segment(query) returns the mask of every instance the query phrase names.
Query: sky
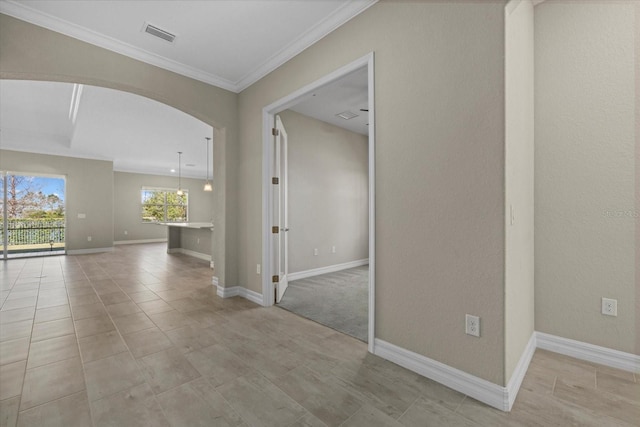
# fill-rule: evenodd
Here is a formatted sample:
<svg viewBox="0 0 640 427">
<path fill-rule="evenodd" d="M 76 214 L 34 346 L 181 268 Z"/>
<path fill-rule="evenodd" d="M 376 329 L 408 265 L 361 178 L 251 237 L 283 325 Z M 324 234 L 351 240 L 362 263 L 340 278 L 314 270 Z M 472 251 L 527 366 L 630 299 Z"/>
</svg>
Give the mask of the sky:
<svg viewBox="0 0 640 427">
<path fill-rule="evenodd" d="M 39 177 L 33 176 L 29 178 L 31 190 L 41 191 L 46 195 L 54 194 L 64 201 L 64 197 L 65 181 L 63 178 Z"/>
<path fill-rule="evenodd" d="M 34 185 L 40 187 L 42 192 L 46 195 L 54 194 L 58 196 L 61 200 L 64 200 L 64 195 L 65 183 L 64 179 L 60 178 L 52 178 L 38 177 L 34 177 Z"/>
</svg>

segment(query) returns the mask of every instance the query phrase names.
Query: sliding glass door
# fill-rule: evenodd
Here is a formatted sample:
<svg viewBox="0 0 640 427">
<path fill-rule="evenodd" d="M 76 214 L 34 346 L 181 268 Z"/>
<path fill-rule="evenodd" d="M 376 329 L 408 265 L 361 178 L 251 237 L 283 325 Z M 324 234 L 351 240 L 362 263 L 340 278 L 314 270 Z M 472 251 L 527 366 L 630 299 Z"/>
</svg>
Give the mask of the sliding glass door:
<svg viewBox="0 0 640 427">
<path fill-rule="evenodd" d="M 1 172 L 1 178 L 2 201 L 1 209 L 2 218 L 1 245 L 3 259 L 26 256 L 40 256 L 61 254 L 65 253 L 65 178 L 60 176 L 30 175 L 7 172 Z"/>
</svg>

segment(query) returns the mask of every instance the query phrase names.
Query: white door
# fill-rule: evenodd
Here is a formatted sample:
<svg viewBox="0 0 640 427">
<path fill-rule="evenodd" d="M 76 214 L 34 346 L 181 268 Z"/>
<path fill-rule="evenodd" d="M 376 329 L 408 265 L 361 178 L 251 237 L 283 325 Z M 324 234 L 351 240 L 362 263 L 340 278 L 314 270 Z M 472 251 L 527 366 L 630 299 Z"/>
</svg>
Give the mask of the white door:
<svg viewBox="0 0 640 427">
<path fill-rule="evenodd" d="M 274 146 L 275 151 L 274 156 L 275 163 L 274 167 L 275 175 L 278 179 L 278 184 L 274 185 L 274 223 L 277 228 L 278 233 L 273 234 L 277 248 L 276 255 L 276 271 L 279 277 L 276 286 L 276 302 L 280 302 L 288 286 L 288 225 L 288 208 L 287 197 L 288 193 L 287 160 L 287 134 L 280 117 L 276 115 Z"/>
</svg>

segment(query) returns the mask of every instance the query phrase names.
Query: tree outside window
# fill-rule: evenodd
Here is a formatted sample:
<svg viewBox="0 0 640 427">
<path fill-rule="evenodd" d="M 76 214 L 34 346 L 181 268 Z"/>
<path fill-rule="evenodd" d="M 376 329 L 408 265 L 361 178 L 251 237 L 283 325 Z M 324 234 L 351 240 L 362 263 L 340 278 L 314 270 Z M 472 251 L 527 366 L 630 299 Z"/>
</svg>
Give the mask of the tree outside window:
<svg viewBox="0 0 640 427">
<path fill-rule="evenodd" d="M 184 190 L 184 194 L 179 196 L 174 189 L 166 189 L 142 188 L 141 192 L 142 208 L 142 221 L 151 223 L 156 222 L 184 222 L 188 221 L 188 192 Z"/>
</svg>

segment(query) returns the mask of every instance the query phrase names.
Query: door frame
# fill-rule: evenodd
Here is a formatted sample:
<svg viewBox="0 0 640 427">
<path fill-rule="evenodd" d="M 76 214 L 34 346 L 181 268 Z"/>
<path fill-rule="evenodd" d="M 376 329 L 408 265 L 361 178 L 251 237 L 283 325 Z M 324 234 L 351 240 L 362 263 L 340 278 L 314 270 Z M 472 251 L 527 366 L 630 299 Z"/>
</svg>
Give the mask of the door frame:
<svg viewBox="0 0 640 427">
<path fill-rule="evenodd" d="M 6 179 L 10 174 L 13 175 L 39 177 L 62 179 L 63 181 L 64 203 L 64 230 L 65 234 L 64 249 L 63 253 L 58 255 L 66 255 L 68 246 L 67 241 L 68 220 L 67 197 L 67 182 L 68 178 L 66 174 L 44 173 L 25 172 L 11 169 L 0 169 L 0 178 L 3 182 L 3 190 L 0 196 L 3 201 L 3 207 L 0 211 L 0 219 L 2 219 L 3 227 L 3 237 L 0 246 L 4 247 L 0 253 L 0 261 L 12 259 L 8 257 L 8 237 L 7 233 L 8 229 L 8 217 L 6 209 L 8 198 L 7 180 Z M 28 258 L 28 256 L 20 257 L 21 258 Z M 38 257 L 38 255 L 34 255 L 34 257 Z"/>
<path fill-rule="evenodd" d="M 368 208 L 369 224 L 369 238 L 368 335 L 368 351 L 373 353 L 375 334 L 375 124 L 374 53 L 370 52 L 366 55 L 303 87 L 263 108 L 262 115 L 263 152 L 262 229 L 262 305 L 267 307 L 274 305 L 274 288 L 271 281 L 272 276 L 278 274 L 273 271 L 274 265 L 274 254 L 272 248 L 271 216 L 273 211 L 273 196 L 271 191 L 273 172 L 272 128 L 275 122 L 275 115 L 293 106 L 310 93 L 351 73 L 366 67 L 368 71 L 369 134 L 368 141 L 368 174 L 369 204 Z"/>
</svg>

